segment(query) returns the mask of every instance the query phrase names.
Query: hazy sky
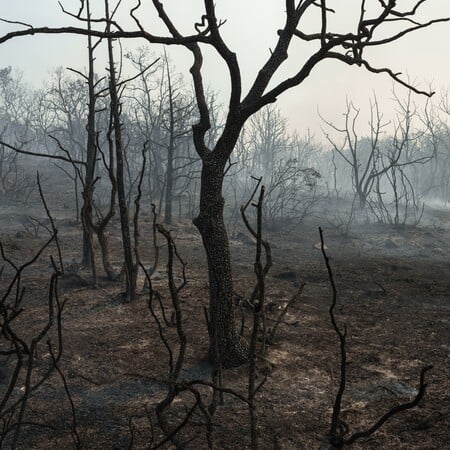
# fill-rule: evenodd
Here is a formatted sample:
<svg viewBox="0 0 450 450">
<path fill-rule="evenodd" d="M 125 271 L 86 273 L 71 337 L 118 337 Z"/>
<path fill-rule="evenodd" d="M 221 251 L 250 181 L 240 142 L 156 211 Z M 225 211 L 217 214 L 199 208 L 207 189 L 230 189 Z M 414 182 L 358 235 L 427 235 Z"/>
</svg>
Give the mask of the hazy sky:
<svg viewBox="0 0 450 450">
<path fill-rule="evenodd" d="M 303 84 L 281 96 L 278 103 L 284 115 L 288 117 L 290 126 L 302 133 L 309 128 L 319 135 L 321 122 L 318 116 L 317 109 L 328 119 L 338 120 L 344 109 L 346 96 L 364 108 L 375 91 L 387 117 L 393 115 L 393 105 L 388 101 L 391 96 L 392 82 L 387 76 L 370 74 L 362 69 L 346 66 L 339 62 L 327 61 L 320 64 Z M 225 38 L 231 48 L 237 53 L 242 69 L 244 88 L 254 79 L 259 68 L 268 56 L 277 39 L 276 31 L 282 26 L 285 2 L 281 0 L 215 0 L 219 17 L 228 20 L 222 29 Z M 394 71 L 408 74 L 418 87 L 425 88 L 431 82 L 436 90 L 449 88 L 450 80 L 450 23 L 443 23 L 413 34 L 395 43 L 373 52 L 371 61 L 376 65 L 391 67 Z M 57 66 L 69 66 L 82 69 L 86 66 L 86 48 L 85 38 L 58 35 L 24 37 L 0 45 L 0 56 L 1 66 L 14 66 L 23 71 L 26 80 L 37 86 L 47 77 L 50 70 Z M 0 0 L 0 17 L 12 20 L 18 20 L 38 26 L 60 26 L 75 23 L 63 14 L 55 0 Z M 170 0 L 164 2 L 175 22 L 180 28 L 188 33 L 194 32 L 193 24 L 198 21 L 203 11 L 201 0 Z M 224 102 L 228 87 L 225 66 L 210 51 L 206 51 L 205 81 L 212 89 L 221 91 Z M 333 20 L 332 25 L 336 30 L 352 30 L 359 10 L 360 0 L 329 0 L 328 5 L 342 10 Z M 293 74 L 308 54 L 308 46 L 296 44 L 292 49 L 280 77 Z M 423 7 L 423 18 L 450 16 L 450 0 L 428 0 Z M 190 53 L 181 48 L 170 48 L 170 54 L 178 69 L 189 79 Z M 164 30 L 150 8 L 142 12 L 142 22 L 154 35 Z M 147 44 L 143 41 L 123 42 L 124 50 Z M 76 10 L 79 0 L 62 0 L 67 9 Z M 18 27 L 0 23 L 0 35 Z M 311 16 L 304 25 L 313 31 L 316 22 Z M 125 13 L 117 19 L 133 29 Z M 123 0 L 123 9 L 127 11 L 127 5 L 136 5 L 136 0 L 131 1 Z M 95 8 L 101 8 L 104 0 L 91 0 Z M 106 65 L 99 56 L 98 72 Z M 416 2 L 401 0 L 399 4 L 411 5 Z M 157 53 L 161 52 L 161 47 L 154 45 L 153 50 Z M 368 0 L 367 5 L 376 4 L 378 0 Z M 423 105 L 423 99 L 417 96 L 416 101 Z M 402 88 L 398 86 L 398 92 L 402 94 Z M 151 1 L 143 0 L 144 4 Z"/>
</svg>

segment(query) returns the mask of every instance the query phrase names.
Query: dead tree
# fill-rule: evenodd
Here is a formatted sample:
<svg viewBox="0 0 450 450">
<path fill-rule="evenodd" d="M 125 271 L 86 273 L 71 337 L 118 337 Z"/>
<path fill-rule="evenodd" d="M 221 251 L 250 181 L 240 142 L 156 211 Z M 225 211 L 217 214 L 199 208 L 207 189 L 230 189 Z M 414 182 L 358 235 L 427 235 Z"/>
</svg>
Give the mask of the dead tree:
<svg viewBox="0 0 450 450">
<path fill-rule="evenodd" d="M 34 113 L 29 90 L 25 86 L 20 76 L 14 73 L 11 67 L 0 68 L 0 198 L 5 201 L 11 200 L 27 202 L 36 187 L 32 177 L 21 167 L 20 154 L 6 144 L 6 141 L 14 143 L 16 147 L 24 148 L 27 141 L 31 139 L 33 134 L 32 123 Z"/>
<path fill-rule="evenodd" d="M 424 209 L 424 203 L 420 204 L 421 196 L 416 186 L 410 180 L 419 166 L 423 170 L 424 165 L 430 163 L 434 156 L 434 151 L 430 152 L 427 148 L 422 148 L 422 138 L 426 132 L 414 126 L 417 118 L 417 112 L 410 93 L 405 100 L 401 100 L 395 92 L 393 92 L 398 112 L 395 121 L 395 127 L 393 136 L 385 138 L 381 144 L 384 148 L 380 153 L 377 163 L 379 169 L 374 188 L 375 198 L 368 201 L 369 207 L 381 223 L 387 223 L 398 226 L 410 223 L 415 226 L 420 222 Z"/>
<path fill-rule="evenodd" d="M 344 126 L 340 127 L 336 126 L 330 122 L 323 119 L 326 124 L 334 130 L 344 135 L 344 140 L 342 144 L 338 145 L 327 132 L 326 137 L 332 146 L 334 151 L 347 163 L 351 170 L 351 178 L 353 187 L 358 198 L 360 208 L 365 208 L 376 183 L 384 173 L 390 170 L 391 167 L 396 164 L 401 155 L 397 153 L 390 160 L 388 165 L 380 166 L 380 160 L 382 156 L 380 148 L 380 141 L 384 128 L 390 123 L 382 121 L 382 115 L 379 110 L 377 98 L 370 102 L 370 136 L 365 139 L 361 138 L 356 128 L 360 111 L 352 102 L 347 101 L 346 110 L 344 114 Z"/>
<path fill-rule="evenodd" d="M 57 282 L 61 273 L 55 269 L 51 277 L 48 293 L 47 310 L 47 317 L 42 327 L 31 334 L 28 329 L 19 326 L 25 313 L 25 305 L 26 291 L 22 284 L 22 276 L 24 271 L 38 260 L 41 255 L 55 239 L 55 234 L 49 239 L 30 260 L 20 265 L 14 262 L 6 253 L 0 242 L 0 250 L 1 258 L 12 270 L 11 278 L 0 295 L 0 354 L 2 358 L 8 358 L 10 370 L 6 372 L 6 363 L 2 368 L 0 375 L 5 386 L 0 399 L 0 421 L 2 425 L 0 432 L 0 446 L 14 449 L 18 447 L 21 433 L 25 427 L 40 426 L 39 422 L 29 421 L 27 417 L 27 408 L 29 400 L 38 389 L 46 382 L 55 370 L 62 354 L 62 324 L 61 320 L 64 303 L 59 300 L 57 290 Z M 55 329 L 57 340 L 54 347 L 51 343 L 53 360 L 45 367 L 45 362 L 38 358 L 38 351 L 46 341 L 50 343 L 49 336 Z M 35 370 L 38 363 L 43 366 L 39 370 Z"/>
<path fill-rule="evenodd" d="M 127 96 L 129 100 L 127 111 L 132 120 L 126 127 L 134 145 L 140 146 L 142 139 L 149 141 L 148 185 L 151 202 L 156 203 L 158 198 L 159 212 L 164 207 L 164 220 L 166 224 L 171 224 L 173 217 L 174 203 L 188 187 L 191 181 L 190 170 L 199 160 L 192 155 L 192 147 L 191 124 L 193 120 L 195 103 L 191 92 L 186 88 L 180 73 L 175 73 L 166 51 L 161 57 L 161 61 L 152 72 L 148 70 L 148 53 L 142 50 L 135 54 L 129 53 L 125 55 L 142 75 L 138 77 L 138 84 L 127 87 Z"/>
<path fill-rule="evenodd" d="M 56 28 L 26 26 L 22 29 L 0 36 L 0 44 L 17 37 L 41 33 L 48 34 L 69 33 L 111 38 L 143 38 L 153 44 L 181 45 L 191 52 L 194 60 L 191 70 L 199 114 L 199 120 L 193 127 L 194 145 L 202 161 L 199 214 L 194 221 L 202 236 L 207 258 L 210 296 L 211 325 L 214 329 L 211 350 L 217 349 L 223 355 L 224 364 L 229 366 L 238 365 L 248 360 L 248 347 L 239 335 L 234 322 L 233 299 L 233 282 L 228 237 L 224 222 L 224 203 L 222 188 L 228 162 L 244 125 L 251 116 L 263 107 L 276 101 L 279 96 L 291 88 L 301 85 L 321 62 L 332 59 L 348 65 L 362 67 L 373 73 L 389 75 L 393 80 L 419 93 L 432 94 L 417 89 L 388 67 L 373 67 L 366 54 L 367 49 L 380 47 L 398 40 L 411 33 L 441 22 L 448 22 L 450 18 L 438 18 L 421 22 L 419 14 L 427 0 L 417 0 L 412 8 L 398 6 L 396 0 L 379 0 L 368 10 L 365 0 L 356 5 L 358 17 L 347 32 L 335 31 L 329 22 L 329 17 L 335 13 L 326 0 L 285 0 L 285 19 L 278 33 L 277 41 L 247 92 L 243 94 L 241 70 L 236 55 L 224 41 L 221 30 L 226 23 L 217 17 L 214 0 L 204 0 L 204 10 L 200 22 L 195 24 L 196 33 L 184 36 L 159 0 L 152 0 L 153 7 L 168 31 L 169 36 L 157 36 L 146 30 L 139 16 L 141 2 L 129 11 L 135 25 L 135 29 L 125 29 L 107 16 L 98 22 L 108 24 L 106 31 L 98 29 L 92 30 L 72 26 Z M 200 44 L 211 47 L 225 63 L 229 74 L 230 92 L 225 123 L 216 141 L 211 143 L 206 139 L 211 122 L 203 78 L 203 54 Z M 297 71 L 292 76 L 279 81 L 273 81 L 283 63 L 287 58 L 292 42 L 297 39 L 314 44 L 311 52 L 304 61 L 299 62 Z M 308 28 L 315 20 L 317 32 L 304 32 L 304 20 L 308 15 Z M 348 5 L 338 5 L 339 10 L 345 13 L 348 9 Z"/>
<path fill-rule="evenodd" d="M 118 200 L 124 257 L 124 263 L 126 283 L 125 296 L 125 301 L 134 301 L 136 293 L 136 279 L 135 272 L 136 268 L 134 263 L 132 249 L 129 212 L 127 205 L 125 187 L 125 166 L 124 145 L 122 131 L 122 126 L 120 116 L 120 101 L 118 89 L 117 75 L 116 71 L 113 48 L 113 39 L 109 36 L 107 40 L 108 45 L 109 77 L 109 86 L 110 104 L 114 135 L 115 152 L 116 160 L 116 176 Z M 109 33 L 110 26 L 109 22 L 110 16 L 108 0 L 105 0 L 105 15 L 108 22 L 107 31 Z"/>
<path fill-rule="evenodd" d="M 248 395 L 248 406 L 250 422 L 251 438 L 251 449 L 256 450 L 259 448 L 259 443 L 257 426 L 258 420 L 256 411 L 255 398 L 256 394 L 262 385 L 256 386 L 256 373 L 257 347 L 261 325 L 263 330 L 262 343 L 262 353 L 264 353 L 267 338 L 266 333 L 265 306 L 265 278 L 272 265 L 271 251 L 269 243 L 262 236 L 262 228 L 263 206 L 265 187 L 261 186 L 259 198 L 257 203 L 252 203 L 253 198 L 261 183 L 261 179 L 259 179 L 256 187 L 248 202 L 241 209 L 242 217 L 247 228 L 256 240 L 256 251 L 254 268 L 257 281 L 249 301 L 253 311 L 253 321 L 249 349 Z M 246 215 L 246 210 L 250 203 L 256 208 L 257 222 L 256 231 L 250 224 Z M 262 250 L 264 248 L 266 260 L 264 266 L 262 262 Z"/>
<path fill-rule="evenodd" d="M 428 150 L 434 157 L 426 169 L 422 170 L 414 176 L 415 184 L 424 195 L 429 195 L 436 196 L 442 200 L 446 201 L 449 191 L 449 182 L 450 152 L 449 129 L 448 124 L 443 120 L 439 106 L 428 100 L 420 119 L 426 130 L 421 143 L 423 148 Z"/>
<path fill-rule="evenodd" d="M 350 430 L 349 425 L 341 418 L 341 411 L 342 399 L 346 389 L 347 373 L 347 350 L 346 346 L 347 330 L 345 326 L 343 327 L 338 324 L 335 314 L 335 309 L 337 305 L 337 288 L 334 277 L 329 258 L 326 252 L 324 243 L 323 230 L 319 228 L 320 239 L 321 243 L 321 250 L 327 270 L 329 281 L 332 291 L 332 301 L 329 308 L 330 320 L 339 342 L 340 354 L 340 361 L 339 365 L 340 371 L 338 390 L 334 401 L 332 414 L 330 431 L 328 437 L 329 444 L 331 449 L 341 450 L 345 446 L 349 446 L 359 439 L 368 438 L 373 434 L 388 420 L 395 415 L 417 406 L 423 397 L 426 391 L 425 374 L 434 367 L 430 365 L 422 367 L 420 374 L 419 387 L 416 396 L 411 401 L 399 404 L 390 409 L 371 426 L 364 430 L 349 435 Z"/>
<path fill-rule="evenodd" d="M 131 63 L 134 69 L 138 71 L 139 75 L 134 84 L 128 85 L 126 94 L 129 98 L 127 111 L 130 121 L 127 129 L 129 134 L 139 136 L 138 139 L 148 141 L 149 145 L 147 171 L 147 190 L 150 203 L 157 203 L 156 199 L 161 197 L 163 190 L 162 175 L 164 170 L 162 157 L 155 147 L 161 142 L 162 121 L 164 102 L 164 98 L 159 94 L 162 90 L 160 76 L 163 69 L 163 62 L 161 61 L 150 70 L 147 69 L 155 63 L 149 63 L 153 56 L 147 49 L 143 48 L 135 52 L 129 52 L 124 55 Z M 135 145 L 139 146 L 141 142 L 137 141 Z"/>
<path fill-rule="evenodd" d="M 90 265 L 93 275 L 96 271 L 95 266 L 95 257 L 93 243 L 93 235 L 91 226 L 93 209 L 93 199 L 95 179 L 95 174 L 97 154 L 96 137 L 96 127 L 95 118 L 97 97 L 95 87 L 96 87 L 94 65 L 94 45 L 92 41 L 92 37 L 89 33 L 88 38 L 88 73 L 87 77 L 88 95 L 88 112 L 87 119 L 86 166 L 83 196 L 83 206 L 81 212 L 83 227 L 83 241 L 82 264 L 86 266 Z M 88 31 L 92 29 L 91 19 L 90 2 L 86 0 L 87 26 Z"/>
<path fill-rule="evenodd" d="M 309 166 L 311 158 L 308 154 L 312 151 L 313 141 L 310 135 L 304 140 L 300 139 L 298 135 L 289 133 L 287 127 L 287 121 L 273 105 L 269 105 L 261 110 L 251 118 L 246 126 L 242 131 L 236 146 L 233 162 L 237 162 L 235 170 L 227 172 L 228 178 L 225 188 L 226 195 L 231 190 L 234 196 L 234 202 L 240 204 L 238 197 L 238 190 L 240 198 L 247 198 L 249 194 L 248 180 L 254 174 L 264 177 L 266 189 L 264 215 L 264 222 L 271 227 L 278 225 L 292 223 L 299 224 L 317 203 L 320 197 L 316 193 L 317 181 L 320 176 L 317 170 Z M 229 222 L 238 215 L 234 210 Z"/>
<path fill-rule="evenodd" d="M 117 194 L 117 182 L 115 168 L 114 144 L 112 135 L 113 131 L 113 124 L 111 116 L 106 134 L 107 146 L 108 151 L 106 155 L 97 139 L 97 149 L 101 156 L 103 162 L 104 168 L 107 172 L 110 184 L 109 200 L 106 212 L 102 212 L 100 208 L 96 208 L 97 220 L 92 217 L 89 225 L 97 236 L 101 251 L 103 268 L 109 279 L 113 281 L 117 280 L 118 276 L 113 267 L 111 261 L 111 257 L 109 237 L 107 229 L 116 212 Z"/>
</svg>

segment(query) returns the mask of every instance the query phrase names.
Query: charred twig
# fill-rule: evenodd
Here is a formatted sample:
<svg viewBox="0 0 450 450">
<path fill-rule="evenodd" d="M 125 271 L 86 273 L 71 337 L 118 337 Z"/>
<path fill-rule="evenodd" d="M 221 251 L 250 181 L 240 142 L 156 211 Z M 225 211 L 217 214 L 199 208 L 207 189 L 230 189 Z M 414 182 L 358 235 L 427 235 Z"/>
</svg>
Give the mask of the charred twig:
<svg viewBox="0 0 450 450">
<path fill-rule="evenodd" d="M 306 283 L 302 283 L 298 290 L 292 297 L 284 306 L 278 316 L 275 323 L 268 333 L 267 338 L 267 344 L 273 344 L 275 339 L 276 333 L 279 326 L 283 321 L 288 311 L 296 302 L 300 300 L 302 293 Z"/>
<path fill-rule="evenodd" d="M 54 220 L 51 214 L 44 196 L 42 188 L 40 181 L 40 176 L 38 171 L 37 174 L 37 181 L 40 197 L 44 207 L 46 213 L 51 225 L 57 248 L 58 253 L 59 265 L 59 269 L 64 276 L 64 266 L 62 258 L 62 254 L 60 245 L 58 237 L 58 231 L 55 224 Z"/>
<path fill-rule="evenodd" d="M 162 225 L 156 223 L 156 228 L 159 233 L 163 235 L 166 240 L 168 251 L 168 258 L 167 269 L 168 285 L 171 296 L 175 317 L 179 346 L 176 359 L 174 359 L 174 352 L 165 335 L 160 321 L 155 312 L 152 305 L 152 301 L 155 294 L 149 274 L 145 269 L 141 262 L 140 264 L 145 274 L 150 289 L 149 308 L 153 317 L 156 321 L 160 336 L 169 354 L 169 370 L 168 379 L 172 383 L 168 385 L 168 391 L 166 396 L 162 401 L 157 404 L 155 410 L 159 426 L 166 437 L 162 443 L 155 444 L 154 448 L 158 448 L 166 442 L 171 442 L 178 448 L 182 447 L 177 435 L 182 428 L 187 424 L 191 415 L 197 407 L 197 402 L 190 410 L 183 421 L 170 432 L 168 423 L 164 415 L 164 411 L 170 406 L 178 394 L 178 390 L 174 384 L 178 379 L 183 365 L 187 341 L 182 324 L 182 313 L 178 294 L 184 287 L 187 283 L 185 273 L 186 264 L 181 258 L 171 235 Z M 176 258 L 181 263 L 183 280 L 180 286 L 176 286 L 174 278 L 173 267 Z M 160 302 L 161 309 L 163 307 L 162 302 Z"/>
<path fill-rule="evenodd" d="M 47 321 L 40 331 L 33 336 L 29 344 L 26 343 L 26 336 L 20 336 L 14 329 L 13 320 L 17 320 L 23 310 L 21 306 L 24 295 L 24 289 L 19 289 L 22 270 L 34 262 L 53 239 L 53 235 L 50 240 L 43 246 L 31 260 L 19 267 L 5 257 L 3 249 L 0 245 L 3 258 L 15 268 L 16 273 L 6 291 L 2 296 L 0 304 L 1 328 L 1 343 L 5 342 L 12 347 L 12 351 L 8 351 L 8 355 L 14 355 L 16 359 L 15 368 L 0 402 L 0 419 L 3 424 L 0 439 L 2 443 L 8 434 L 12 433 L 10 444 L 12 449 L 17 448 L 22 428 L 31 422 L 25 420 L 25 413 L 31 396 L 50 376 L 54 371 L 62 353 L 62 327 L 61 318 L 64 304 L 59 301 L 57 291 L 57 280 L 61 274 L 58 270 L 51 276 L 48 298 L 48 314 Z M 50 332 L 55 322 L 58 341 L 58 350 L 53 361 L 43 373 L 36 377 L 35 372 L 35 366 L 39 344 Z M 13 307 L 8 301 L 14 285 L 17 285 Z M 23 380 L 24 386 L 19 390 L 19 380 Z"/>
<path fill-rule="evenodd" d="M 393 407 L 379 419 L 376 423 L 366 430 L 352 434 L 348 439 L 344 439 L 343 442 L 345 445 L 349 445 L 353 444 L 357 440 L 363 438 L 367 438 L 378 430 L 388 419 L 397 414 L 408 409 L 415 408 L 413 407 L 417 406 L 423 397 L 426 391 L 427 384 L 425 382 L 425 376 L 426 372 L 432 369 L 434 365 L 427 365 L 421 369 L 419 385 L 418 392 L 414 399 L 409 402 L 406 402 L 399 405 Z"/>
<path fill-rule="evenodd" d="M 25 219 L 26 220 L 22 224 L 26 231 L 30 233 L 31 235 L 31 228 L 33 229 L 33 233 L 32 233 L 34 237 L 39 237 L 39 232 L 40 228 L 44 228 L 51 236 L 52 232 L 48 226 L 40 220 L 32 216 L 26 214 Z"/>
<path fill-rule="evenodd" d="M 22 295 L 19 294 L 21 290 L 21 276 L 23 271 L 28 267 L 35 263 L 40 256 L 43 252 L 50 244 L 54 240 L 55 236 L 53 234 L 49 239 L 35 254 L 31 259 L 20 266 L 18 266 L 6 255 L 2 244 L 0 240 L 0 254 L 5 262 L 6 262 L 16 271 L 11 281 L 1 299 L 1 304 L 4 305 L 14 287 L 16 291 L 14 307 L 18 309 Z"/>
<path fill-rule="evenodd" d="M 339 388 L 334 402 L 333 409 L 330 433 L 330 440 L 333 445 L 341 440 L 348 429 L 347 425 L 340 419 L 342 397 L 344 393 L 346 384 L 346 366 L 347 362 L 346 345 L 346 339 L 347 333 L 345 328 L 342 332 L 336 321 L 334 312 L 337 302 L 337 289 L 335 283 L 333 274 L 328 256 L 326 252 L 325 247 L 322 228 L 319 227 L 319 231 L 321 243 L 321 249 L 328 273 L 330 283 L 332 290 L 332 302 L 329 308 L 329 314 L 333 328 L 338 337 L 340 345 L 340 377 Z"/>
<path fill-rule="evenodd" d="M 173 373 L 173 364 L 174 366 L 173 357 L 173 353 L 172 348 L 169 343 L 164 333 L 162 324 L 156 313 L 156 312 L 153 306 L 153 301 L 155 297 L 158 299 L 160 307 L 163 310 L 164 306 L 160 298 L 161 297 L 159 293 L 153 289 L 152 282 L 148 272 L 141 262 L 140 264 L 146 278 L 147 282 L 149 286 L 149 293 L 148 306 L 151 314 L 156 323 L 158 330 L 160 338 L 166 348 L 168 355 L 169 373 Z M 165 313 L 163 312 L 163 317 L 165 317 Z"/>
<path fill-rule="evenodd" d="M 262 353 L 265 353 L 266 339 L 266 324 L 264 303 L 265 297 L 265 278 L 272 265 L 270 244 L 262 238 L 262 213 L 265 189 L 264 186 L 261 187 L 258 202 L 254 205 L 257 212 L 257 221 L 256 232 L 250 224 L 245 213 L 261 183 L 262 179 L 258 178 L 256 186 L 250 198 L 246 204 L 241 207 L 241 214 L 245 224 L 250 233 L 256 238 L 256 251 L 254 267 L 257 280 L 250 301 L 253 313 L 253 323 L 250 341 L 250 355 L 248 375 L 248 406 L 250 419 L 251 443 L 252 450 L 258 450 L 257 414 L 254 401 L 257 390 L 255 386 L 256 384 L 256 363 L 258 338 L 260 327 L 262 322 L 263 331 L 262 344 Z M 263 246 L 264 247 L 266 259 L 264 267 L 261 260 Z"/>
<path fill-rule="evenodd" d="M 342 398 L 345 390 L 346 382 L 346 327 L 343 332 L 337 324 L 334 314 L 334 310 L 337 302 L 337 291 L 331 266 L 325 248 L 322 228 L 319 227 L 322 253 L 328 272 L 330 284 L 332 288 L 332 301 L 329 310 L 332 325 L 338 337 L 340 344 L 340 371 L 339 388 L 334 402 L 331 425 L 329 436 L 329 441 L 333 448 L 337 449 L 341 449 L 346 445 L 352 445 L 356 440 L 369 437 L 374 433 L 391 417 L 399 413 L 417 406 L 424 395 L 426 390 L 425 376 L 426 372 L 432 369 L 433 365 L 428 365 L 422 368 L 420 375 L 420 379 L 418 392 L 413 400 L 401 404 L 393 407 L 379 419 L 370 427 L 365 430 L 354 433 L 347 437 L 349 430 L 349 426 L 340 418 Z"/>
<path fill-rule="evenodd" d="M 75 405 L 71 394 L 69 388 L 66 378 L 57 361 L 54 353 L 52 345 L 50 339 L 47 342 L 48 349 L 54 366 L 60 377 L 62 381 L 65 393 L 70 404 L 72 419 L 71 433 L 75 445 L 78 450 L 82 448 L 82 444 L 80 436 L 78 432 L 77 417 Z"/>
<path fill-rule="evenodd" d="M 156 228 L 157 220 L 156 205 L 152 202 L 151 207 L 153 220 L 152 221 L 152 239 L 154 251 L 154 261 L 153 266 L 149 272 L 150 276 L 154 274 L 157 270 L 159 261 L 159 251 L 160 249 L 158 245 L 157 234 L 157 226 Z"/>
<path fill-rule="evenodd" d="M 133 266 L 132 281 L 131 285 L 136 289 L 138 272 L 139 271 L 140 261 L 139 242 L 140 238 L 139 221 L 139 217 L 141 205 L 142 191 L 142 187 L 143 179 L 145 171 L 146 164 L 147 158 L 146 160 L 147 141 L 143 144 L 142 153 L 142 164 L 140 169 L 138 182 L 137 189 L 137 194 L 134 200 L 135 205 L 135 209 L 133 217 L 133 221 L 134 229 L 133 239 L 135 262 Z"/>
<path fill-rule="evenodd" d="M 246 215 L 246 210 L 251 203 L 262 181 L 262 178 L 253 178 L 258 182 L 246 204 L 241 207 L 241 215 L 247 229 L 256 240 L 255 272 L 257 281 L 250 298 L 249 304 L 255 309 L 255 301 L 262 315 L 263 335 L 264 333 L 262 348 L 264 354 L 266 339 L 266 323 L 264 307 L 265 285 L 265 278 L 273 264 L 272 260 L 270 243 L 262 238 L 262 208 L 265 190 L 264 186 L 261 187 L 260 196 L 257 204 L 253 204 L 257 210 L 257 229 L 255 232 Z M 264 248 L 265 254 L 265 265 L 262 267 L 261 258 L 262 248 Z"/>
<path fill-rule="evenodd" d="M 86 163 L 82 161 L 75 160 L 58 155 L 50 155 L 50 154 L 27 151 L 7 143 L 2 141 L 0 141 L 0 145 L 4 146 L 11 150 L 15 151 L 17 153 L 23 154 L 31 156 L 44 157 L 46 158 L 60 160 L 69 163 L 77 165 L 85 165 Z"/>
</svg>

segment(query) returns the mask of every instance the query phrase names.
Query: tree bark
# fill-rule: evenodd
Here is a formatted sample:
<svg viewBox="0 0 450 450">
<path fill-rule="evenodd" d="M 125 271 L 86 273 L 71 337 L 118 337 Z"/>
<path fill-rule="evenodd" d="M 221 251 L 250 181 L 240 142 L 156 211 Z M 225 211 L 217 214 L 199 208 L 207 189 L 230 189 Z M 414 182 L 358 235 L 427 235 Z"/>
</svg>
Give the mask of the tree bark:
<svg viewBox="0 0 450 450">
<path fill-rule="evenodd" d="M 112 115 L 116 156 L 116 176 L 118 199 L 120 218 L 126 280 L 125 302 L 130 302 L 135 300 L 136 292 L 137 273 L 132 254 L 131 234 L 129 220 L 129 213 L 126 200 L 125 179 L 125 171 L 124 150 L 122 134 L 122 125 L 120 119 L 120 103 L 118 91 L 113 51 L 112 38 L 107 38 L 108 49 L 109 71 L 110 78 L 109 82 L 110 104 Z M 105 15 L 109 21 L 109 10 L 108 1 L 105 0 Z M 109 25 L 106 30 L 109 31 Z"/>
<path fill-rule="evenodd" d="M 118 275 L 114 269 L 111 262 L 111 254 L 110 249 L 109 240 L 104 228 L 100 228 L 97 232 L 98 241 L 101 249 L 102 261 L 104 270 L 107 275 L 109 280 L 113 281 L 117 281 Z"/>
<path fill-rule="evenodd" d="M 248 361 L 248 346 L 236 330 L 234 319 L 233 288 L 231 261 L 228 237 L 224 222 L 224 199 L 222 195 L 222 188 L 225 164 L 211 156 L 204 158 L 201 179 L 200 209 L 199 215 L 193 220 L 201 235 L 207 258 L 210 294 L 210 358 L 221 363 L 222 367 L 231 367 L 238 366 Z"/>
<path fill-rule="evenodd" d="M 83 242 L 82 265 L 87 266 L 90 264 L 95 284 L 95 275 L 96 271 L 95 264 L 95 256 L 93 253 L 93 235 L 91 227 L 92 219 L 92 206 L 94 191 L 95 170 L 96 162 L 96 139 L 95 114 L 96 100 L 94 82 L 94 49 L 92 43 L 92 36 L 88 35 L 88 59 L 89 63 L 88 78 L 88 84 L 89 98 L 88 111 L 86 157 L 86 172 L 85 176 L 83 197 L 84 201 L 82 209 L 83 237 Z M 91 25 L 90 4 L 87 0 L 87 22 L 88 30 L 91 31 Z"/>
<path fill-rule="evenodd" d="M 168 149 L 168 155 L 166 175 L 165 200 L 165 216 L 164 223 L 168 224 L 168 225 L 172 224 L 172 205 L 173 201 L 174 169 L 173 165 L 174 161 L 174 145 L 175 145 L 173 137 L 174 133 L 173 126 L 173 116 L 172 105 L 171 107 L 171 116 L 170 133 Z"/>
<path fill-rule="evenodd" d="M 175 144 L 174 133 L 175 135 L 174 103 L 171 76 L 168 62 L 167 55 L 165 59 L 166 61 L 169 97 L 169 137 L 167 161 L 166 179 L 165 202 L 165 223 L 170 225 L 172 222 L 172 202 L 173 198 L 174 170 L 173 163 L 174 165 L 174 156 Z"/>
</svg>

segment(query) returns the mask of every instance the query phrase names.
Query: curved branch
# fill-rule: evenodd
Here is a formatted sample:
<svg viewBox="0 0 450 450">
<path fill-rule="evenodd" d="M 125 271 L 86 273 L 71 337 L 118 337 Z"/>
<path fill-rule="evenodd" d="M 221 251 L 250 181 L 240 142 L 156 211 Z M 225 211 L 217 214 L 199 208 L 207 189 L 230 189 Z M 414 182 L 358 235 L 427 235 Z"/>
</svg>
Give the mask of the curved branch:
<svg viewBox="0 0 450 450">
<path fill-rule="evenodd" d="M 95 37 L 116 39 L 123 38 L 132 38 L 130 39 L 140 38 L 144 39 L 151 43 L 171 45 L 185 45 L 199 42 L 208 43 L 209 39 L 205 36 L 200 34 L 187 36 L 173 37 L 156 36 L 143 30 L 138 30 L 128 31 L 120 30 L 107 32 L 98 30 L 90 30 L 71 26 L 59 27 L 54 28 L 46 27 L 34 27 L 24 30 L 13 31 L 0 36 L 0 44 L 8 41 L 14 38 L 39 34 L 68 34 L 81 35 L 85 36 L 90 35 Z"/>
<path fill-rule="evenodd" d="M 425 374 L 434 367 L 433 365 L 429 365 L 422 368 L 420 375 L 420 379 L 418 392 L 414 399 L 409 402 L 403 403 L 392 408 L 385 414 L 371 427 L 366 430 L 359 432 L 355 433 L 348 438 L 343 440 L 346 445 L 350 445 L 359 439 L 363 438 L 368 437 L 377 431 L 388 419 L 397 414 L 408 409 L 414 408 L 420 401 L 424 395 L 426 391 L 427 385 L 425 382 Z"/>
<path fill-rule="evenodd" d="M 42 157 L 53 159 L 61 160 L 68 163 L 86 165 L 86 162 L 77 160 L 70 159 L 62 156 L 56 155 L 52 155 L 43 153 L 28 151 L 19 148 L 9 144 L 3 141 L 0 141 L 0 145 L 2 145 L 17 153 L 33 156 Z"/>
</svg>

